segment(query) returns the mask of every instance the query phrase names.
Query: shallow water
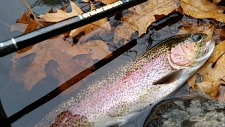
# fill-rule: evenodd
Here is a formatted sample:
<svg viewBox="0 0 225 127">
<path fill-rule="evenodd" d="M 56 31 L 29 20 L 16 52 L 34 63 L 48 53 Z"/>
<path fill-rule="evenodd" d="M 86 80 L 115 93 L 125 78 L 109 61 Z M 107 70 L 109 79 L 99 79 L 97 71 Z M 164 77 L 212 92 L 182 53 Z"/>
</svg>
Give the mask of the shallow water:
<svg viewBox="0 0 225 127">
<path fill-rule="evenodd" d="M 113 57 L 104 61 L 98 60 L 93 60 L 93 64 L 97 67 L 93 70 L 93 73 L 81 73 L 86 70 L 88 66 L 84 67 L 77 71 L 75 70 L 70 74 L 65 76 L 61 84 L 58 79 L 54 77 L 55 69 L 59 66 L 57 62 L 53 60 L 49 61 L 45 66 L 44 70 L 46 74 L 46 77 L 42 79 L 30 89 L 28 91 L 22 81 L 15 81 L 10 73 L 13 65 L 12 60 L 16 53 L 11 54 L 4 57 L 0 58 L 0 95 L 2 106 L 6 115 L 2 114 L 0 117 L 10 117 L 10 123 L 12 127 L 29 127 L 33 126 L 37 123 L 53 110 L 53 109 L 70 98 L 76 96 L 81 88 L 85 88 L 93 82 L 103 77 L 107 74 L 112 72 L 116 68 L 125 64 L 133 60 L 138 56 L 144 53 L 146 49 L 155 45 L 159 42 L 176 34 L 182 25 L 181 21 L 185 21 L 198 24 L 197 21 L 189 17 L 181 15 L 180 13 L 174 13 L 152 24 L 149 28 L 146 34 L 138 38 L 136 33 L 134 33 L 130 40 L 137 39 L 137 43 L 135 42 L 123 47 L 124 39 L 120 37 L 122 43 L 114 44 L 113 39 L 113 29 L 108 34 L 90 38 L 90 39 L 100 39 L 108 42 L 108 46 L 111 51 L 114 51 Z M 0 41 L 1 41 L 23 34 L 17 31 L 14 32 L 10 31 L 10 27 L 27 9 L 25 5 L 20 1 L 12 2 L 5 0 L 0 3 Z M 34 52 L 17 60 L 17 69 L 15 73 L 19 75 L 25 71 L 23 70 L 30 69 L 26 67 L 31 65 L 36 55 Z M 129 121 L 125 126 L 133 127 L 140 126 L 143 124 L 150 111 L 151 107 L 141 112 L 129 120 Z M 29 0 L 28 3 L 32 6 L 35 13 L 40 14 L 47 12 L 51 7 L 58 8 L 62 5 L 56 4 L 52 5 L 40 3 L 35 3 L 35 0 Z M 53 90 L 61 87 L 64 84 L 72 86 L 63 92 L 59 91 L 53 93 L 58 95 L 48 102 L 46 95 Z M 111 26 L 115 26 L 121 22 L 111 17 L 110 20 Z M 84 57 L 86 57 L 84 54 L 70 59 L 78 61 Z M 24 111 L 17 113 L 30 104 L 34 104 Z M 84 5 L 84 3 L 80 3 L 80 6 L 84 6 L 84 10 L 90 9 L 89 7 Z M 46 96 L 37 103 L 36 100 L 44 96 Z M 13 5 L 12 9 L 4 5 Z M 35 74 L 30 77 L 35 77 Z M 69 2 L 66 0 L 65 4 Z M 62 64 L 69 64 L 65 62 Z M 43 105 L 39 103 L 40 101 Z"/>
</svg>

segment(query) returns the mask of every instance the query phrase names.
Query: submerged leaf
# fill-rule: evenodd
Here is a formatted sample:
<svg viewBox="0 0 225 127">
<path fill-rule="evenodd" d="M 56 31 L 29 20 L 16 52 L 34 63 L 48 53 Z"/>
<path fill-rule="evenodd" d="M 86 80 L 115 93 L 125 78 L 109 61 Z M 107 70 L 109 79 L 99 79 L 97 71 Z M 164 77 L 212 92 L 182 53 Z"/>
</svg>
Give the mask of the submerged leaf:
<svg viewBox="0 0 225 127">
<path fill-rule="evenodd" d="M 71 55 L 71 56 L 75 55 L 84 54 L 90 54 L 93 60 L 94 59 L 101 59 L 103 58 L 110 53 L 112 53 L 109 50 L 106 42 L 99 40 L 92 40 L 94 41 L 85 42 L 81 44 L 77 44 L 69 49 L 69 50 L 66 51 L 66 53 Z"/>
<path fill-rule="evenodd" d="M 58 80 L 59 84 L 63 83 L 74 75 L 78 73 L 92 65 L 93 65 L 93 59 L 101 59 L 110 54 L 107 43 L 103 41 L 99 40 L 95 40 L 81 43 L 79 43 L 71 47 L 71 45 L 62 40 L 62 35 L 42 42 L 33 46 L 32 49 L 22 53 L 13 56 L 12 61 L 13 65 L 11 71 L 11 76 L 17 81 L 22 81 L 24 84 L 26 90 L 30 90 L 48 75 L 52 75 L 54 78 Z M 51 70 L 47 69 L 47 65 L 51 65 L 52 63 L 56 63 L 56 67 Z"/>
<path fill-rule="evenodd" d="M 225 15 L 222 13 L 225 11 L 220 8 L 216 6 L 217 5 L 213 3 L 208 0 L 180 0 L 180 3 L 184 13 L 188 15 L 190 15 L 196 18 L 212 18 L 216 20 L 221 22 L 225 22 Z"/>
</svg>

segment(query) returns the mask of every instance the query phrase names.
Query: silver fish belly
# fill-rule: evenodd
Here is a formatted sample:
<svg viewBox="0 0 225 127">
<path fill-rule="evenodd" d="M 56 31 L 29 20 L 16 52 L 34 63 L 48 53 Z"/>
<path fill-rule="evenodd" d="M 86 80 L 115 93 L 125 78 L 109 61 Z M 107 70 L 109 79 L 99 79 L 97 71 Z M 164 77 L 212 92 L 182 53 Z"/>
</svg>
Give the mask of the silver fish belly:
<svg viewBox="0 0 225 127">
<path fill-rule="evenodd" d="M 194 72 L 195 72 L 202 66 L 212 53 L 214 48 L 214 43 L 209 41 L 207 45 L 208 49 L 205 54 L 198 58 L 193 65 L 183 68 L 179 70 L 179 75 L 175 80 L 167 82 L 166 81 L 159 84 L 153 85 L 155 81 L 157 81 L 178 70 L 171 66 L 168 60 L 168 50 L 170 50 L 170 46 L 168 46 L 168 43 L 163 43 L 157 46 L 146 53 L 133 62 L 119 69 L 121 73 L 115 78 L 109 77 L 105 79 L 99 81 L 82 92 L 80 95 L 83 99 L 77 99 L 72 98 L 68 101 L 70 104 L 64 112 L 60 114 L 56 109 L 52 112 L 57 112 L 58 118 L 61 114 L 60 119 L 55 119 L 56 115 L 54 116 L 49 116 L 43 121 L 54 120 L 47 123 L 43 122 L 38 126 L 43 126 L 44 123 L 53 126 L 86 126 L 103 127 L 113 125 L 117 123 L 123 124 L 126 120 L 130 114 L 140 111 L 173 92 L 183 85 Z M 188 37 L 192 35 L 184 35 Z"/>
</svg>

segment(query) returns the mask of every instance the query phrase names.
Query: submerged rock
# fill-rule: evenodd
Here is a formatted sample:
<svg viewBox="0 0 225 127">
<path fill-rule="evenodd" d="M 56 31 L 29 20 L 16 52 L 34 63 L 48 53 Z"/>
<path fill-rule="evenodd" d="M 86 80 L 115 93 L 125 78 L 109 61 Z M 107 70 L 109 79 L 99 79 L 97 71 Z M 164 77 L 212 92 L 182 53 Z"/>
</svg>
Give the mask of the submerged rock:
<svg viewBox="0 0 225 127">
<path fill-rule="evenodd" d="M 197 98 L 176 98 L 163 101 L 159 103 L 154 107 L 149 115 L 146 119 L 144 126 L 147 127 L 154 127 L 158 126 L 163 127 L 191 127 L 189 126 L 196 127 L 225 127 L 225 102 L 219 102 L 214 100 L 210 100 L 203 98 L 195 97 Z"/>
</svg>

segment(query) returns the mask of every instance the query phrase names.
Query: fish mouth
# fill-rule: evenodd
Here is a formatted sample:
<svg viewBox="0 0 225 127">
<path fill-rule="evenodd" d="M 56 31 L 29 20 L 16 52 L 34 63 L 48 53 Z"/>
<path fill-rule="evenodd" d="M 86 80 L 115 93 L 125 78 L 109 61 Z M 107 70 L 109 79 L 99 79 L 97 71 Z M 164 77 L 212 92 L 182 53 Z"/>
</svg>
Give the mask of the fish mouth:
<svg viewBox="0 0 225 127">
<path fill-rule="evenodd" d="M 203 54 L 200 58 L 197 59 L 197 62 L 199 62 L 203 61 L 208 58 L 209 58 L 213 51 L 215 46 L 215 42 L 214 42 L 210 40 L 206 42 L 206 47 Z"/>
</svg>

